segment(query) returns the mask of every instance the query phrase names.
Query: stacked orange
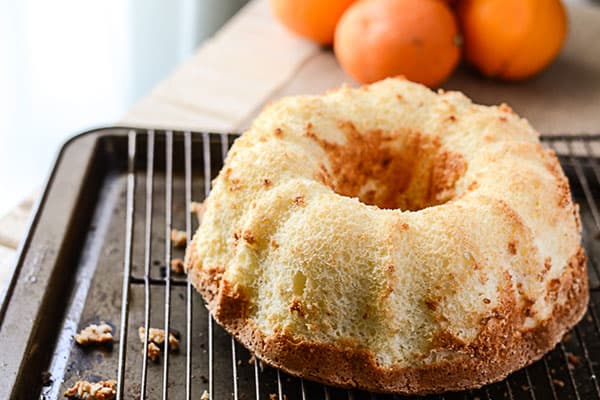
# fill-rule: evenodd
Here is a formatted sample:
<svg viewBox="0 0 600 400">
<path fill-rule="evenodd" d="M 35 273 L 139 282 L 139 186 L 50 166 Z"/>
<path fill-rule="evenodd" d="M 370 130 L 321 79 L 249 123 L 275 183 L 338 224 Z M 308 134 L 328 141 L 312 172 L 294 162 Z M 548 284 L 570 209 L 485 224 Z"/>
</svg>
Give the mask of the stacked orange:
<svg viewBox="0 0 600 400">
<path fill-rule="evenodd" d="M 360 82 L 369 83 L 391 76 L 403 75 L 408 79 L 435 87 L 448 78 L 460 61 L 461 55 L 484 75 L 509 80 L 523 79 L 535 75 L 549 65 L 559 53 L 566 35 L 567 19 L 561 0 L 313 0 L 270 0 L 274 13 L 285 25 L 298 34 L 321 44 L 333 44 L 335 54 L 341 66 L 347 73 Z"/>
</svg>

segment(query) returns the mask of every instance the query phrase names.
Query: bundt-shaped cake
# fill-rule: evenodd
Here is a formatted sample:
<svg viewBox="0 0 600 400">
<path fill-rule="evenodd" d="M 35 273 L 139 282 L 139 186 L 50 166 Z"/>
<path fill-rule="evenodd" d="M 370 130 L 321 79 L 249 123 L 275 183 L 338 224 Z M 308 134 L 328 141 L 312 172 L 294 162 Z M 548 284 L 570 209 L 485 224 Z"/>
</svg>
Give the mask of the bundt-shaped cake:
<svg viewBox="0 0 600 400">
<path fill-rule="evenodd" d="M 402 79 L 390 79 L 356 89 L 345 87 L 322 96 L 287 97 L 268 106 L 234 144 L 205 204 L 205 214 L 186 256 L 186 269 L 217 322 L 265 362 L 295 375 L 333 385 L 383 392 L 418 394 L 473 388 L 492 382 L 544 356 L 583 315 L 589 298 L 584 252 L 580 244 L 580 224 L 577 207 L 572 201 L 568 183 L 554 153 L 541 147 L 537 132 L 507 106 L 491 107 L 476 105 L 458 92 L 436 92 Z"/>
</svg>

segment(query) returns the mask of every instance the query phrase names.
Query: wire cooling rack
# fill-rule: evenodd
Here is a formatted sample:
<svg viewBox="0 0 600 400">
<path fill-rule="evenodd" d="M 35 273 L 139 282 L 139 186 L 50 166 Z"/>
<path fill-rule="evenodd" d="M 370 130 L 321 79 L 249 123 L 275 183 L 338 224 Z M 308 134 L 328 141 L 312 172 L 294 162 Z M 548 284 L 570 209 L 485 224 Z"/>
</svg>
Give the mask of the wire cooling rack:
<svg viewBox="0 0 600 400">
<path fill-rule="evenodd" d="M 151 393 L 157 398 L 198 399 L 206 389 L 211 399 L 269 399 L 276 395 L 278 399 L 396 399 L 402 396 L 380 395 L 354 390 L 341 390 L 305 381 L 269 367 L 264 367 L 217 325 L 205 308 L 193 302 L 198 296 L 188 280 L 172 275 L 169 267 L 164 268 L 163 276 L 156 277 L 154 273 L 153 253 L 162 253 L 166 267 L 174 256 L 170 233 L 173 226 L 173 192 L 184 199 L 185 229 L 189 243 L 195 224 L 191 217 L 190 206 L 192 199 L 200 201 L 209 194 L 211 181 L 222 165 L 234 135 L 144 130 L 130 130 L 127 136 L 128 150 L 126 189 L 125 244 L 123 251 L 123 274 L 118 356 L 118 399 L 124 399 L 133 390 L 141 398 L 146 398 L 149 388 L 161 388 Z M 600 136 L 544 136 L 543 142 L 559 154 L 562 165 L 569 177 L 574 198 L 581 206 L 584 246 L 587 250 L 591 292 L 590 306 L 582 322 L 544 358 L 525 369 L 516 372 L 503 381 L 474 391 L 428 396 L 433 399 L 581 399 L 600 398 L 597 374 L 600 367 L 600 322 L 598 315 L 600 264 L 600 215 L 598 210 L 600 198 Z M 137 340 L 137 332 L 130 332 L 129 316 L 133 311 L 142 316 L 146 331 L 160 319 L 162 328 L 169 331 L 175 324 L 186 327 L 182 334 L 184 344 L 182 354 L 172 356 L 165 352 L 160 365 L 151 365 L 146 357 L 136 357 L 137 362 L 130 362 L 127 350 L 132 340 Z M 135 226 L 143 226 L 143 265 L 136 269 L 132 259 Z M 173 291 L 178 291 L 185 307 L 184 320 L 173 320 Z M 153 246 L 153 225 L 159 220 L 164 224 L 164 241 L 161 250 Z M 132 304 L 132 291 L 140 288 L 144 298 Z M 183 163 L 183 173 L 174 177 L 173 162 Z M 161 379 L 149 382 L 149 370 Z M 156 158 L 158 148 L 160 152 L 160 164 Z M 144 347 L 149 342 L 146 333 Z M 199 375 L 198 368 L 207 375 Z M 197 344 L 192 338 L 200 337 Z"/>
</svg>

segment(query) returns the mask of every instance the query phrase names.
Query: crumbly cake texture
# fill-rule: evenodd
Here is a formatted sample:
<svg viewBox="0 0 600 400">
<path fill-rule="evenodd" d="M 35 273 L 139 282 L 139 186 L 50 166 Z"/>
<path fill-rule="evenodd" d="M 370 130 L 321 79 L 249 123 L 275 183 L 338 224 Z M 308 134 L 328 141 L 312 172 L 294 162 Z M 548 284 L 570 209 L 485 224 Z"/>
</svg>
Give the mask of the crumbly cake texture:
<svg viewBox="0 0 600 400">
<path fill-rule="evenodd" d="M 155 328 L 149 328 L 148 335 L 148 343 L 151 343 L 155 345 L 152 350 L 161 349 L 157 346 L 164 346 L 165 342 L 165 332 L 163 329 Z M 180 344 L 178 337 L 174 333 L 169 332 L 168 339 L 168 346 L 170 351 L 178 351 Z M 144 327 L 138 327 L 138 336 L 141 342 L 144 343 L 146 331 Z M 157 355 L 161 354 L 159 352 Z"/>
<path fill-rule="evenodd" d="M 80 345 L 93 345 L 111 343 L 113 342 L 112 330 L 111 326 L 102 321 L 99 325 L 93 324 L 89 325 L 74 336 L 75 341 Z"/>
<path fill-rule="evenodd" d="M 64 396 L 72 399 L 83 400 L 113 400 L 116 396 L 116 380 L 108 380 L 106 381 L 100 381 L 95 383 L 91 383 L 87 381 L 77 381 L 74 386 L 68 389 L 64 392 Z"/>
<path fill-rule="evenodd" d="M 578 208 L 571 200 L 569 185 L 554 153 L 541 147 L 538 133 L 506 105 L 490 107 L 476 105 L 459 92 L 437 92 L 402 79 L 390 79 L 356 89 L 344 87 L 321 96 L 288 97 L 270 104 L 234 144 L 206 202 L 203 219 L 186 254 L 186 270 L 217 321 L 261 359 L 292 374 L 333 385 L 404 394 L 421 394 L 475 388 L 498 380 L 544 356 L 584 314 L 589 295 Z"/>
<path fill-rule="evenodd" d="M 176 258 L 171 260 L 170 264 L 170 268 L 173 273 L 178 274 L 182 274 L 185 272 L 183 260 L 180 258 Z"/>
<path fill-rule="evenodd" d="M 174 229 L 172 229 L 170 235 L 173 246 L 180 248 L 184 248 L 187 244 L 187 236 L 185 231 Z"/>
</svg>

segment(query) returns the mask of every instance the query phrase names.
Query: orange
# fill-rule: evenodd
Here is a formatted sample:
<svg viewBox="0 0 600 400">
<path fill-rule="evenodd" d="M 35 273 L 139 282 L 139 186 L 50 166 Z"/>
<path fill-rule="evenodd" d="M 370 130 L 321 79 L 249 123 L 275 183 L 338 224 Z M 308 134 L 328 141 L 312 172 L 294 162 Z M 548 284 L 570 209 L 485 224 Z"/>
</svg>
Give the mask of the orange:
<svg viewBox="0 0 600 400">
<path fill-rule="evenodd" d="M 567 24 L 566 14 L 560 0 L 461 0 L 458 5 L 458 14 L 464 37 L 464 53 L 467 60 L 487 76 L 513 80 L 517 80 L 529 77 L 539 72 L 552 62 L 559 52 L 565 39 Z"/>
<path fill-rule="evenodd" d="M 355 0 L 270 0 L 271 7 L 274 14 L 284 25 L 297 34 L 312 40 L 321 44 L 332 44 L 335 28 L 338 21 L 344 12 Z"/>
<path fill-rule="evenodd" d="M 439 84 L 449 76 L 459 62 L 460 52 L 458 46 L 458 30 L 456 21 L 446 2 L 439 0 L 362 0 L 352 5 L 341 18 L 335 32 L 334 48 L 335 54 L 342 68 L 355 79 L 363 83 L 370 83 L 391 76 L 404 75 L 407 79 L 431 86 Z"/>
</svg>

